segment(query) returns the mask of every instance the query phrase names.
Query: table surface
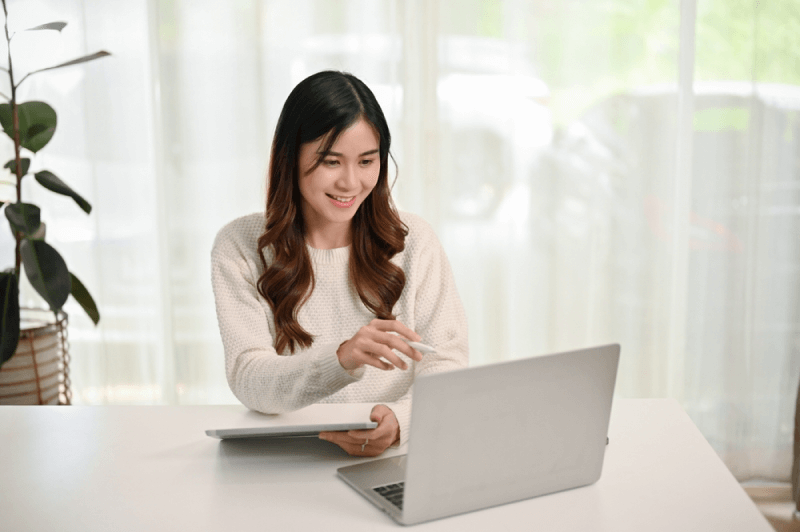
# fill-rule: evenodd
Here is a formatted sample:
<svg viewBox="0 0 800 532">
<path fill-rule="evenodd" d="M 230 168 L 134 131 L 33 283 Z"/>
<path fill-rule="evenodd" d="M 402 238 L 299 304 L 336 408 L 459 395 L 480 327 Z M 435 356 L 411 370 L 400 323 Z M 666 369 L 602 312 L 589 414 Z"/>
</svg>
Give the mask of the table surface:
<svg viewBox="0 0 800 532">
<path fill-rule="evenodd" d="M 350 531 L 398 529 L 395 523 L 335 476 L 337 467 L 360 462 L 329 443 L 313 438 L 269 441 L 259 440 L 221 441 L 205 436 L 205 429 L 226 427 L 243 419 L 244 406 L 82 406 L 60 407 L 4 406 L 0 408 L 0 531 L 13 531 L 242 530 L 299 530 Z M 414 526 L 417 530 L 658 531 L 769 531 L 773 530 L 676 401 L 669 399 L 615 399 L 602 477 L 593 485 Z M 386 452 L 386 457 L 404 452 L 403 448 Z"/>
</svg>

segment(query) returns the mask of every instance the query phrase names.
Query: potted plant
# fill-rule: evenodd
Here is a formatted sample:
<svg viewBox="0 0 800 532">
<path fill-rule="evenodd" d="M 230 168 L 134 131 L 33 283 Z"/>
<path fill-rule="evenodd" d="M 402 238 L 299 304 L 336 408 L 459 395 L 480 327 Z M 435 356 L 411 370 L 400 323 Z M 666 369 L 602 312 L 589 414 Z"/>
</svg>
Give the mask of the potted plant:
<svg viewBox="0 0 800 532">
<path fill-rule="evenodd" d="M 14 266 L 0 273 L 0 403 L 18 403 L 21 396 L 25 402 L 52 403 L 53 395 L 42 392 L 44 379 L 49 379 L 51 391 L 55 381 L 55 397 L 62 396 L 61 402 L 69 403 L 69 381 L 65 373 L 68 356 L 65 339 L 66 315 L 61 309 L 71 294 L 96 325 L 99 320 L 99 313 L 93 298 L 78 278 L 69 271 L 64 260 L 56 250 L 45 241 L 45 225 L 41 220 L 38 206 L 22 201 L 22 179 L 33 179 L 46 189 L 71 198 L 87 214 L 91 212 L 91 205 L 51 171 L 43 169 L 30 173 L 32 159 L 24 151 L 34 155 L 48 143 L 55 132 L 57 117 L 55 110 L 43 101 L 18 102 L 17 91 L 28 77 L 42 72 L 87 62 L 110 54 L 102 51 L 28 73 L 19 79 L 15 75 L 12 57 L 12 40 L 15 34 L 9 34 L 6 0 L 2 0 L 5 22 L 5 36 L 8 46 L 7 67 L 0 67 L 8 75 L 11 95 L 0 94 L 5 103 L 0 104 L 0 124 L 13 143 L 14 158 L 5 163 L 16 189 L 16 201 L 0 203 L 15 240 Z M 20 309 L 19 284 L 23 268 L 30 283 L 49 307 L 45 315 L 51 318 L 41 322 L 25 323 L 25 309 Z M 50 22 L 23 31 L 61 31 L 67 24 L 63 22 Z M 35 399 L 31 401 L 24 400 L 32 384 L 36 388 Z"/>
</svg>

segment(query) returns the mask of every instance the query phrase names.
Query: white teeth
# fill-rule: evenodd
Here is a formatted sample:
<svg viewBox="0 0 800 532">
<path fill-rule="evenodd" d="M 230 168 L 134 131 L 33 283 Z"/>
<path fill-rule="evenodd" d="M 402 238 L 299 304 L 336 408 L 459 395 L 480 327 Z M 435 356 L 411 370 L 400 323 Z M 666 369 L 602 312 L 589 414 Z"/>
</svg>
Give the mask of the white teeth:
<svg viewBox="0 0 800 532">
<path fill-rule="evenodd" d="M 334 196 L 330 195 L 330 197 L 342 203 L 347 203 L 353 199 L 355 197 L 342 197 Z"/>
</svg>

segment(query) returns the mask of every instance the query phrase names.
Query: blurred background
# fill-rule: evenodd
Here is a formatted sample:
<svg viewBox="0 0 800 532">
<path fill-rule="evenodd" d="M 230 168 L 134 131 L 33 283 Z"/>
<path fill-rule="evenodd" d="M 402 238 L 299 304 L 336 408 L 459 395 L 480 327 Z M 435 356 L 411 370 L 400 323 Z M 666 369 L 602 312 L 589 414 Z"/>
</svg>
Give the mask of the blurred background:
<svg viewBox="0 0 800 532">
<path fill-rule="evenodd" d="M 210 248 L 217 230 L 233 217 L 263 210 L 271 135 L 284 100 L 296 83 L 320 69 L 352 71 L 373 89 L 389 121 L 398 168 L 393 196 L 401 209 L 420 214 L 432 224 L 447 251 L 468 316 L 472 365 L 608 342 L 622 344 L 618 397 L 675 397 L 738 479 L 790 479 L 795 402 L 800 374 L 800 12 L 796 0 L 339 0 L 9 0 L 10 27 L 20 29 L 60 19 L 69 23 L 63 32 L 22 33 L 14 42 L 17 71 L 30 71 L 102 49 L 113 57 L 31 77 L 21 91 L 20 100 L 47 100 L 59 114 L 59 125 L 51 144 L 33 159 L 32 169 L 50 167 L 95 206 L 88 217 L 69 200 L 27 182 L 24 196 L 41 206 L 50 241 L 93 294 L 103 317 L 96 329 L 72 299 L 65 308 L 70 316 L 71 369 L 74 404 L 200 404 L 237 402 L 227 387 L 210 282 Z M 13 242 L 8 231 L 0 230 L 1 268 L 13 265 Z M 11 142 L 0 142 L 0 156 L 12 157 Z M 34 291 L 26 287 L 26 304 L 40 304 Z M 13 191 L 0 183 L 0 199 Z"/>
</svg>

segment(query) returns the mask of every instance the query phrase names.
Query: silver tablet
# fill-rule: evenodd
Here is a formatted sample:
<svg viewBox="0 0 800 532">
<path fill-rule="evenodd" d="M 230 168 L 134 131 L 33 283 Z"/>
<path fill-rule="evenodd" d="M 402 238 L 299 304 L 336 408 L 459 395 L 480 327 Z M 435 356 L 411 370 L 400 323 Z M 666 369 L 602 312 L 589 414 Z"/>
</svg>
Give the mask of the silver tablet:
<svg viewBox="0 0 800 532">
<path fill-rule="evenodd" d="M 378 424 L 372 421 L 367 422 L 345 423 L 328 423 L 308 425 L 276 426 L 246 427 L 223 429 L 205 430 L 208 436 L 220 439 L 245 438 L 278 438 L 301 437 L 316 437 L 322 431 L 342 431 L 368 429 L 375 429 Z"/>
<path fill-rule="evenodd" d="M 205 431 L 208 436 L 219 439 L 254 438 L 316 437 L 321 431 L 340 431 L 373 429 L 377 427 L 377 423 L 370 420 L 371 411 L 375 404 L 353 403 L 349 404 L 315 404 L 293 411 L 277 414 L 265 414 L 250 410 L 240 405 L 221 408 L 221 414 L 208 419 L 208 424 L 222 428 L 209 429 Z"/>
</svg>

